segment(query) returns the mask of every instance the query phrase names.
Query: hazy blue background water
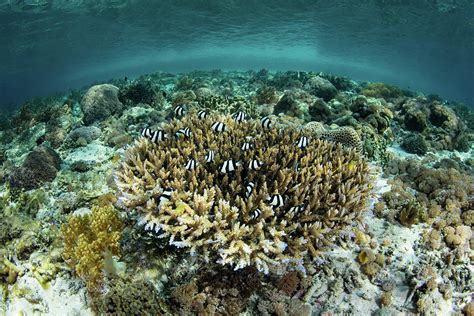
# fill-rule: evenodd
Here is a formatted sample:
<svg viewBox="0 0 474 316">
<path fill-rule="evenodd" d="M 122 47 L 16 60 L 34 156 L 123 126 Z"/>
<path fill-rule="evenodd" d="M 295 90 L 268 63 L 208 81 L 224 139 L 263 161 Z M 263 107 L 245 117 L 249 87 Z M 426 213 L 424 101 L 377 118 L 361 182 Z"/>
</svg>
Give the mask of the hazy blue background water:
<svg viewBox="0 0 474 316">
<path fill-rule="evenodd" d="M 361 0 L 357 1 L 297 0 L 34 0 L 0 0 L 0 106 L 21 102 L 31 97 L 82 86 L 92 82 L 162 70 L 176 72 L 198 69 L 256 69 L 265 68 L 277 70 L 291 69 L 324 71 L 348 76 L 360 80 L 385 81 L 429 93 L 434 93 L 474 105 L 474 1 L 460 0 Z"/>
</svg>

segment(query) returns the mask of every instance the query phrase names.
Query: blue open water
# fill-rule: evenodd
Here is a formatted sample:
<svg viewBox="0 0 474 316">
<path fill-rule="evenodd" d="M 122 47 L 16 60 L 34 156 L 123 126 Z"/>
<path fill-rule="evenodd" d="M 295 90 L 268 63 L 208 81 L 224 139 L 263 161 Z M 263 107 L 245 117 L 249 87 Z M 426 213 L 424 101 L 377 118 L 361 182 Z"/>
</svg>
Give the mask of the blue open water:
<svg viewBox="0 0 474 316">
<path fill-rule="evenodd" d="M 174 72 L 202 69 L 244 70 L 266 68 L 276 70 L 308 70 L 323 71 L 347 76 L 357 80 L 383 81 L 429 94 L 436 93 L 445 98 L 474 104 L 474 1 L 462 0 L 370 0 L 354 1 L 298 0 L 294 1 L 270 0 L 85 0 L 0 0 L 0 106 L 18 104 L 34 96 L 44 95 L 116 77 L 132 76 L 160 70 Z"/>
</svg>

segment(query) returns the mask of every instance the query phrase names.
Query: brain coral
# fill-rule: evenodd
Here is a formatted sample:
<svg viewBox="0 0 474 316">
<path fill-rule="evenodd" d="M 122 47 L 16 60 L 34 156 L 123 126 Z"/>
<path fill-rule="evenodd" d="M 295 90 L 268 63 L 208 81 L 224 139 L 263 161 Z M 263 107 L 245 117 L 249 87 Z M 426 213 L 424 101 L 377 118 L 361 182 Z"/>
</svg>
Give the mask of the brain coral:
<svg viewBox="0 0 474 316">
<path fill-rule="evenodd" d="M 367 164 L 355 150 L 305 135 L 308 131 L 292 128 L 275 128 L 254 120 L 235 121 L 232 117 L 213 114 L 207 116 L 191 113 L 179 120 L 174 120 L 161 126 L 161 131 L 167 134 L 167 138 L 153 143 L 149 138 L 141 137 L 127 150 L 124 161 L 117 172 L 115 178 L 119 193 L 119 205 L 125 209 L 137 211 L 146 229 L 155 231 L 160 238 L 168 238 L 170 245 L 187 249 L 192 254 L 199 254 L 206 260 L 210 260 L 239 269 L 248 266 L 254 266 L 267 273 L 271 267 L 282 264 L 292 264 L 300 267 L 306 254 L 315 257 L 323 246 L 331 245 L 344 229 L 359 222 L 371 188 Z M 222 122 L 226 128 L 218 128 L 216 122 Z M 230 171 L 229 164 L 233 164 L 236 170 Z"/>
<path fill-rule="evenodd" d="M 343 147 L 354 148 L 360 153 L 362 153 L 363 147 L 363 143 L 361 139 L 356 130 L 350 127 L 343 127 L 333 130 L 327 130 L 316 132 L 316 135 L 319 135 L 320 138 L 331 142 L 340 143 Z"/>
</svg>

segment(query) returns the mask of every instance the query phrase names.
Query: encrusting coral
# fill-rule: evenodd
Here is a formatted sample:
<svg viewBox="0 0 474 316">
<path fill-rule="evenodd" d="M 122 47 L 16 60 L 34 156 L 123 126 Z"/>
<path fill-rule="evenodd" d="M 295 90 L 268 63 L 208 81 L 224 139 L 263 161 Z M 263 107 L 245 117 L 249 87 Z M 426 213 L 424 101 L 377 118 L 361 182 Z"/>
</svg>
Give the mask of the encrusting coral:
<svg viewBox="0 0 474 316">
<path fill-rule="evenodd" d="M 266 125 L 270 121 L 238 120 L 238 116 L 198 115 L 191 113 L 182 118 L 161 126 L 161 141 L 153 142 L 147 137 L 141 137 L 127 150 L 125 160 L 116 174 L 116 184 L 119 190 L 119 205 L 125 209 L 138 211 L 146 229 L 155 231 L 160 238 L 168 238 L 170 245 L 188 249 L 191 254 L 200 253 L 205 260 L 210 260 L 239 269 L 249 266 L 254 266 L 267 273 L 271 267 L 282 264 L 293 264 L 301 268 L 303 259 L 308 252 L 314 258 L 323 246 L 331 245 L 343 230 L 360 221 L 371 187 L 367 164 L 356 151 L 305 135 L 308 131 L 292 128 L 276 128 Z"/>
<path fill-rule="evenodd" d="M 352 148 L 356 149 L 361 154 L 363 150 L 363 143 L 361 139 L 356 130 L 352 128 L 347 126 L 335 129 L 328 130 L 320 123 L 315 121 L 311 121 L 303 127 L 316 137 L 333 143 L 340 144 L 344 147 L 348 148 Z"/>
<path fill-rule="evenodd" d="M 166 315 L 167 309 L 164 303 L 160 298 L 158 292 L 151 282 L 143 280 L 124 280 L 119 278 L 111 279 L 107 292 L 102 296 L 93 297 L 92 302 L 93 309 L 100 315 Z"/>
<path fill-rule="evenodd" d="M 363 145 L 360 137 L 354 129 L 350 127 L 342 127 L 335 130 L 329 130 L 318 133 L 320 138 L 335 143 L 339 143 L 343 146 L 348 148 L 352 148 L 356 149 L 360 153 L 362 153 L 362 147 Z"/>
<path fill-rule="evenodd" d="M 123 226 L 117 211 L 111 205 L 102 207 L 93 207 L 91 213 L 80 216 L 71 216 L 68 222 L 62 226 L 62 230 L 64 241 L 64 249 L 63 256 L 66 261 L 87 284 L 90 290 L 95 290 L 101 286 L 104 278 L 105 257 L 108 255 L 120 255 L 120 247 L 119 243 Z"/>
</svg>

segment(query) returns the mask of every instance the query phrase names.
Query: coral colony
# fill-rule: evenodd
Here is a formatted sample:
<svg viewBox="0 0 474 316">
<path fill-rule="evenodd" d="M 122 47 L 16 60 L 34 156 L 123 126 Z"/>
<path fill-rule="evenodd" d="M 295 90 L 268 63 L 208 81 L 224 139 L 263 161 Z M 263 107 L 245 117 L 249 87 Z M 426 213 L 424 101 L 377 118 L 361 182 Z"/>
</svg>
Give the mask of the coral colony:
<svg viewBox="0 0 474 316">
<path fill-rule="evenodd" d="M 116 184 L 119 189 L 119 205 L 129 210 L 137 210 L 146 229 L 154 231 L 158 238 L 167 238 L 170 245 L 187 249 L 192 254 L 201 254 L 206 261 L 212 260 L 239 269 L 249 266 L 256 266 L 258 270 L 268 273 L 271 266 L 291 263 L 302 267 L 302 261 L 305 256 L 317 256 L 320 248 L 332 244 L 341 231 L 357 224 L 366 205 L 370 188 L 367 162 L 353 149 L 345 149 L 341 146 L 318 139 L 307 131 L 290 128 L 274 128 L 270 118 L 265 117 L 260 120 L 245 120 L 245 112 L 237 112 L 233 117 L 204 112 L 183 114 L 183 107 L 179 106 L 175 110 L 177 119 L 161 126 L 159 130 L 144 129 L 142 136 L 127 150 L 125 160 L 116 176 Z"/>
</svg>

